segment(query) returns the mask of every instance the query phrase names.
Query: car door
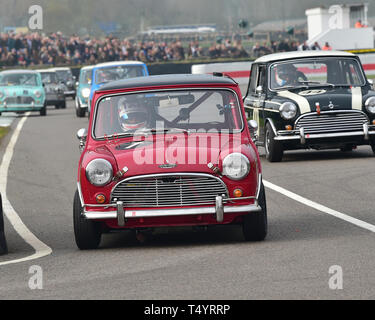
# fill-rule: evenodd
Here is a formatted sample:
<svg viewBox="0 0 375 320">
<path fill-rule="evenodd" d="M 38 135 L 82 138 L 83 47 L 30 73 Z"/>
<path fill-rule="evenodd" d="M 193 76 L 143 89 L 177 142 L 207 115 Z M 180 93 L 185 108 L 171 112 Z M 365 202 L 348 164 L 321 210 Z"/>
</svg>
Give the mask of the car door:
<svg viewBox="0 0 375 320">
<path fill-rule="evenodd" d="M 246 111 L 249 119 L 257 120 L 258 126 L 258 130 L 257 134 L 260 141 L 264 141 L 264 108 L 266 97 L 266 65 L 254 64 L 252 65 L 250 80 L 248 90 L 244 102 Z"/>
</svg>

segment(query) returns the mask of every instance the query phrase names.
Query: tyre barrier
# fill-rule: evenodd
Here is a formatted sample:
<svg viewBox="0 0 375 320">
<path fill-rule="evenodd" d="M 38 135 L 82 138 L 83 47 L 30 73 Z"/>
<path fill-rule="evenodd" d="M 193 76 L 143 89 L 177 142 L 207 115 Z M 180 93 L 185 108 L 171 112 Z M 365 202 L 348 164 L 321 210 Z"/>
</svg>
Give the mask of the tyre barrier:
<svg viewBox="0 0 375 320">
<path fill-rule="evenodd" d="M 5 237 L 4 226 L 3 210 L 2 206 L 2 202 L 1 193 L 0 195 L 0 255 L 9 253 L 8 252 L 7 245 Z"/>
</svg>

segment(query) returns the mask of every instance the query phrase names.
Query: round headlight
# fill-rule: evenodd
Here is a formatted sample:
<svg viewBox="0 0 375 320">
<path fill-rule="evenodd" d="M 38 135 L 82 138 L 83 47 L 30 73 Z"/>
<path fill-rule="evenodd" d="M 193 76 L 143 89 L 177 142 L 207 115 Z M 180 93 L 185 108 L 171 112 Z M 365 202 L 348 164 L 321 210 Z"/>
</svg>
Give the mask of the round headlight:
<svg viewBox="0 0 375 320">
<path fill-rule="evenodd" d="M 93 160 L 87 165 L 86 170 L 86 176 L 90 183 L 94 185 L 95 186 L 103 186 L 109 183 L 113 177 L 113 173 L 112 166 L 109 161 L 102 159 L 96 159 L 94 160 Z"/>
<path fill-rule="evenodd" d="M 34 92 L 34 93 L 37 98 L 40 98 L 42 94 L 42 92 L 38 90 Z"/>
<path fill-rule="evenodd" d="M 250 170 L 250 162 L 248 158 L 244 155 L 240 153 L 232 153 L 225 157 L 223 161 L 223 174 L 233 180 L 240 180 L 244 178 L 249 174 Z"/>
<path fill-rule="evenodd" d="M 375 96 L 371 97 L 370 97 L 366 100 L 365 105 L 366 108 L 369 113 L 375 114 Z"/>
<path fill-rule="evenodd" d="M 83 88 L 81 91 L 82 97 L 86 99 L 89 98 L 90 94 L 90 89 L 88 88 Z"/>
<path fill-rule="evenodd" d="M 279 110 L 282 118 L 286 120 L 290 120 L 294 118 L 296 116 L 297 112 L 297 107 L 294 103 L 290 102 L 285 102 L 280 106 Z"/>
</svg>

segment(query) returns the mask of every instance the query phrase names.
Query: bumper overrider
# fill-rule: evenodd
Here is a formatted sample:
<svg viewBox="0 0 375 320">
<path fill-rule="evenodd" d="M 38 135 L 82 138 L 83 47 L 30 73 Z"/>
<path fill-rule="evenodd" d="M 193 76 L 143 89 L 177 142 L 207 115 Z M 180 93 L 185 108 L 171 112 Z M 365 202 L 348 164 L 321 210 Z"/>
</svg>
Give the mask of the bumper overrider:
<svg viewBox="0 0 375 320">
<path fill-rule="evenodd" d="M 353 130 L 348 129 L 339 131 L 339 128 L 335 133 L 335 130 L 330 130 L 333 132 L 325 132 L 326 130 L 324 123 L 321 126 L 321 132 L 312 132 L 307 131 L 305 127 L 301 126 L 297 128 L 298 118 L 293 130 L 281 130 L 277 131 L 272 121 L 270 123 L 273 129 L 275 135 L 274 140 L 284 142 L 293 141 L 297 141 L 301 144 L 304 145 L 315 140 L 319 139 L 342 138 L 351 137 L 366 140 L 370 140 L 371 135 L 375 137 L 375 125 L 371 125 L 366 115 L 367 121 L 359 125 L 353 126 Z M 365 115 L 361 111 L 361 114 Z M 312 113 L 315 115 L 317 113 Z"/>
<path fill-rule="evenodd" d="M 255 196 L 233 198 L 229 198 L 224 195 L 217 195 L 215 201 L 215 206 L 194 207 L 174 208 L 140 209 L 126 208 L 126 204 L 121 201 L 114 203 L 101 205 L 97 204 L 85 204 L 83 199 L 81 187 L 79 181 L 77 185 L 82 208 L 82 215 L 89 220 L 107 220 L 116 219 L 119 227 L 125 227 L 127 219 L 138 218 L 161 217 L 176 216 L 199 215 L 214 215 L 217 222 L 220 223 L 224 221 L 224 215 L 234 213 L 244 213 L 259 212 L 263 209 L 259 205 L 258 201 L 260 193 L 260 186 L 262 179 L 261 174 L 259 174 L 258 181 L 257 192 Z M 254 204 L 238 205 L 235 204 L 236 201 L 242 201 L 245 200 L 254 200 Z M 95 211 L 100 208 L 104 211 Z M 95 210 L 90 210 L 90 208 Z"/>
</svg>

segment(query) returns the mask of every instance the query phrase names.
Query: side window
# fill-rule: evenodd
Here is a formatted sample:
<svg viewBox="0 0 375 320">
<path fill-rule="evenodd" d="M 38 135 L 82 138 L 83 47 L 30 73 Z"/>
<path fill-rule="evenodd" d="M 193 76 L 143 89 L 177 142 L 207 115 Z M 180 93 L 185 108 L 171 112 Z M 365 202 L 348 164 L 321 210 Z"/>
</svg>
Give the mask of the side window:
<svg viewBox="0 0 375 320">
<path fill-rule="evenodd" d="M 264 66 L 260 66 L 258 72 L 258 81 L 256 87 L 261 86 L 262 86 L 263 90 L 263 92 L 265 92 L 266 86 L 266 67 Z"/>
<path fill-rule="evenodd" d="M 247 95 L 254 95 L 255 93 L 256 88 L 257 84 L 258 74 L 258 65 L 254 64 L 252 65 L 250 81 L 248 90 Z"/>
<path fill-rule="evenodd" d="M 343 67 L 345 76 L 345 80 L 346 84 L 356 85 L 360 85 L 361 84 L 360 71 L 358 67 L 358 64 L 355 64 L 351 61 L 346 61 L 348 62 L 344 62 L 344 66 Z"/>
</svg>

